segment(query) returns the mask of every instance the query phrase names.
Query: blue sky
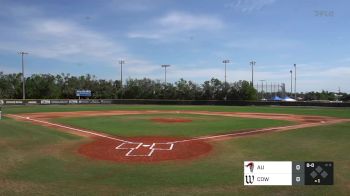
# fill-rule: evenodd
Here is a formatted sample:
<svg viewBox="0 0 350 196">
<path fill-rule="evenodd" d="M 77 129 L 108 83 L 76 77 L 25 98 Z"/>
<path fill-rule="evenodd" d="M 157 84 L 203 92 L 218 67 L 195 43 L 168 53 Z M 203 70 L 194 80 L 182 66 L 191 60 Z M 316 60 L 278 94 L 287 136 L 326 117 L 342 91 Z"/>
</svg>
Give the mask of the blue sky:
<svg viewBox="0 0 350 196">
<path fill-rule="evenodd" d="M 293 68 L 293 64 L 297 63 L 297 91 L 318 91 L 322 90 L 335 91 L 340 87 L 341 91 L 350 92 L 350 14 L 349 10 L 350 2 L 345 0 L 224 0 L 220 1 L 208 0 L 123 0 L 100 1 L 86 0 L 41 0 L 20 1 L 10 0 L 0 0 L 0 71 L 7 73 L 21 72 L 21 60 L 18 51 L 30 52 L 25 58 L 27 75 L 35 73 L 70 73 L 74 75 L 91 74 L 100 79 L 120 79 L 118 60 L 123 58 L 126 62 L 123 74 L 124 78 L 141 78 L 145 77 L 163 80 L 163 71 L 160 64 L 170 64 L 168 71 L 168 82 L 174 82 L 182 78 L 200 83 L 214 76 L 224 81 L 224 66 L 221 60 L 228 59 L 232 60 L 227 68 L 227 78 L 229 82 L 240 80 L 251 80 L 250 60 L 256 61 L 254 81 L 263 80 L 290 85 L 289 70 Z"/>
</svg>

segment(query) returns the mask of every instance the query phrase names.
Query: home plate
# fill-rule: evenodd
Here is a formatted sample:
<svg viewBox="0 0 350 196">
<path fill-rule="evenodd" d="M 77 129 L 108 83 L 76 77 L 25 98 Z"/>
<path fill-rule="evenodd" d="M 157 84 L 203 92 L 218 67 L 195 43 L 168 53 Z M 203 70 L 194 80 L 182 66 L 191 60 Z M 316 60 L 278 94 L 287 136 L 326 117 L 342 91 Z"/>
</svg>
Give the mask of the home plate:
<svg viewBox="0 0 350 196">
<path fill-rule="evenodd" d="M 164 151 L 162 150 L 168 151 L 173 150 L 174 144 L 172 143 L 158 143 L 146 144 L 134 142 L 124 142 L 115 148 L 115 149 L 120 150 L 130 150 L 124 155 L 127 156 L 152 156 L 153 152 L 156 151 Z"/>
</svg>

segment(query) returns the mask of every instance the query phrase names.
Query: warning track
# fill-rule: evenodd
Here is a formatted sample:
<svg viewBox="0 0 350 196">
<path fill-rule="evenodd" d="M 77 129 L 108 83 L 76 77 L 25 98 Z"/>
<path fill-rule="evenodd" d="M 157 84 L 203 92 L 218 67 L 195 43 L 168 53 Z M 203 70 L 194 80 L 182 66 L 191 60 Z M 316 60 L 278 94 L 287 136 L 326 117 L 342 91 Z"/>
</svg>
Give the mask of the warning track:
<svg viewBox="0 0 350 196">
<path fill-rule="evenodd" d="M 31 122 L 40 125 L 57 129 L 93 139 L 94 140 L 79 147 L 78 152 L 92 159 L 116 161 L 119 162 L 148 162 L 185 159 L 191 159 L 208 154 L 213 149 L 209 142 L 216 141 L 225 140 L 237 137 L 241 137 L 270 132 L 278 132 L 310 127 L 326 125 L 349 121 L 350 119 L 342 119 L 330 117 L 281 114 L 255 113 L 229 112 L 188 111 L 164 111 L 151 110 L 147 111 L 92 111 L 70 112 L 58 112 L 30 113 L 17 115 L 13 114 L 8 114 L 7 116 L 18 120 Z M 204 136 L 192 138 L 151 137 L 123 138 L 100 133 L 93 130 L 88 130 L 64 125 L 56 123 L 49 122 L 50 119 L 65 117 L 103 116 L 140 114 L 188 114 L 209 115 L 233 117 L 239 117 L 257 119 L 262 119 L 285 120 L 298 123 L 294 125 L 250 130 L 244 130 L 237 132 L 225 134 Z"/>
</svg>

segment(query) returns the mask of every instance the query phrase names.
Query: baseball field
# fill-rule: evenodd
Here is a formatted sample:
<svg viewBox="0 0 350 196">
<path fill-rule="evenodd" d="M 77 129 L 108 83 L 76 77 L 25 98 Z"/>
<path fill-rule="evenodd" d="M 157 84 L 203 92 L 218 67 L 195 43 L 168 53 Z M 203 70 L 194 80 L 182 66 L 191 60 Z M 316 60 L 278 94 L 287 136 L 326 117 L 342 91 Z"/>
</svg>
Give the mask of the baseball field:
<svg viewBox="0 0 350 196">
<path fill-rule="evenodd" d="M 342 108 L 255 106 L 170 106 L 148 105 L 72 105 L 52 106 L 8 106 L 3 108 L 3 117 L 0 123 L 0 195 L 272 195 L 349 195 L 350 189 L 350 108 Z M 243 161 L 249 160 L 274 161 L 333 161 L 335 166 L 334 186 L 285 186 L 251 187 L 243 186 Z"/>
</svg>

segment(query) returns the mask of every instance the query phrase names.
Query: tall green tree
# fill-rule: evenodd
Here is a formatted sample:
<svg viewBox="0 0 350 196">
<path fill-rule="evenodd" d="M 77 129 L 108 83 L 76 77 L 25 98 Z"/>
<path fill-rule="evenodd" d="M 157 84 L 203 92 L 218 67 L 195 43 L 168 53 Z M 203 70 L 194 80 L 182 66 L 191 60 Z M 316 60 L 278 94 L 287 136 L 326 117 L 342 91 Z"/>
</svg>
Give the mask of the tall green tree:
<svg viewBox="0 0 350 196">
<path fill-rule="evenodd" d="M 30 99 L 72 99 L 76 98 L 76 90 L 92 90 L 92 99 L 116 99 L 120 98 L 133 99 L 168 99 L 191 100 L 223 100 L 227 95 L 227 100 L 256 100 L 257 92 L 255 88 L 247 81 L 239 81 L 231 83 L 224 83 L 217 78 L 213 78 L 198 85 L 192 81 L 188 81 L 182 78 L 173 84 L 169 83 L 165 84 L 158 80 L 153 80 L 148 78 L 138 79 L 128 79 L 122 88 L 120 79 L 115 81 L 111 80 L 98 79 L 93 75 L 73 76 L 63 73 L 58 75 L 44 74 L 34 74 L 26 79 L 26 97 Z M 0 99 L 22 99 L 22 74 L 5 74 L 0 71 Z M 326 91 L 318 92 L 299 93 L 298 96 L 302 97 L 306 100 L 336 100 L 335 93 Z M 350 99 L 348 94 L 341 93 L 341 100 L 346 101 Z"/>
</svg>

